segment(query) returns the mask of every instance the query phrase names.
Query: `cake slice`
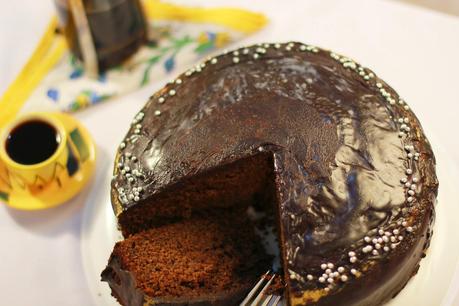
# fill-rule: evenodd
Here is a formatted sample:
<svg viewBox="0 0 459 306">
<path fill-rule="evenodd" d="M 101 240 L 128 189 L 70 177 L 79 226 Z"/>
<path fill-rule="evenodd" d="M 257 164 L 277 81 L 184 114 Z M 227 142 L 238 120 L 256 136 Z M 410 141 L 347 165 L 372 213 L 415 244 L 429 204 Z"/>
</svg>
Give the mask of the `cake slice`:
<svg viewBox="0 0 459 306">
<path fill-rule="evenodd" d="M 123 305 L 137 306 L 144 305 L 236 305 L 259 277 L 271 264 L 271 258 L 266 253 L 254 231 L 253 226 L 244 213 L 228 210 L 201 214 L 179 222 L 166 225 L 138 233 L 116 244 L 110 258 L 108 266 L 102 274 L 102 279 L 109 283 L 118 301 Z"/>
</svg>

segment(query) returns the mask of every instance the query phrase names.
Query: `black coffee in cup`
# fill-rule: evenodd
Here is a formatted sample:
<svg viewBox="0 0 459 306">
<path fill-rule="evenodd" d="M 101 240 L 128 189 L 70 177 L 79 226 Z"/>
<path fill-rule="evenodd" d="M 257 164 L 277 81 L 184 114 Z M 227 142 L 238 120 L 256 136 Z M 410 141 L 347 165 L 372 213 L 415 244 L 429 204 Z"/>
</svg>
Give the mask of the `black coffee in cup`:
<svg viewBox="0 0 459 306">
<path fill-rule="evenodd" d="M 29 165 L 36 164 L 44 161 L 51 157 L 57 149 L 59 145 L 60 139 L 58 131 L 50 124 L 44 121 L 35 119 L 24 122 L 13 128 L 7 137 L 5 145 L 6 152 L 11 159 L 20 164 Z"/>
</svg>

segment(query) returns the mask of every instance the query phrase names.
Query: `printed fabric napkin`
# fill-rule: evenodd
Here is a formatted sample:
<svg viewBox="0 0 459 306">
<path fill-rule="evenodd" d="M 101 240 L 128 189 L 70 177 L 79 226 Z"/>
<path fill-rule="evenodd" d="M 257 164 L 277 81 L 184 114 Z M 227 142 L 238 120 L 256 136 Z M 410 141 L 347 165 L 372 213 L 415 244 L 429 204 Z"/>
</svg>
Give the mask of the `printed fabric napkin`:
<svg viewBox="0 0 459 306">
<path fill-rule="evenodd" d="M 59 111 L 73 112 L 133 91 L 151 82 L 161 79 L 169 74 L 173 74 L 175 70 L 182 71 L 200 61 L 203 57 L 262 28 L 266 23 L 266 19 L 263 15 L 235 8 L 189 8 L 152 0 L 144 1 L 144 9 L 149 22 L 149 33 L 153 33 L 155 41 L 140 48 L 138 52 L 121 65 L 105 72 L 96 79 L 86 75 L 82 64 L 68 50 L 64 37 L 57 30 L 57 20 L 53 19 L 29 61 L 13 83 L 4 94 L 0 101 L 0 109 L 8 110 L 0 114 L 0 126 L 20 112 L 41 111 Z"/>
</svg>

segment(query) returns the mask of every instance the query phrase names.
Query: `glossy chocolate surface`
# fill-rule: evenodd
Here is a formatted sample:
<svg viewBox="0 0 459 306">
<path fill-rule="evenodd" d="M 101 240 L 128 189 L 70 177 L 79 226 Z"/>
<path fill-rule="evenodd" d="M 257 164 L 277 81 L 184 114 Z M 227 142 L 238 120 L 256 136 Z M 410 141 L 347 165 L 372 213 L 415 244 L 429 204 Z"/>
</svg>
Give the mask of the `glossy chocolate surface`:
<svg viewBox="0 0 459 306">
<path fill-rule="evenodd" d="M 112 201 L 116 215 L 129 212 L 129 208 L 155 196 L 172 184 L 232 161 L 265 152 L 272 153 L 281 226 L 280 231 L 288 299 L 291 305 L 339 305 L 369 305 L 379 305 L 399 292 L 416 270 L 430 239 L 434 205 L 438 184 L 435 173 L 435 159 L 418 121 L 404 101 L 384 82 L 352 60 L 325 50 L 297 43 L 251 46 L 211 59 L 184 74 L 153 96 L 136 118 L 118 153 L 112 185 Z"/>
</svg>

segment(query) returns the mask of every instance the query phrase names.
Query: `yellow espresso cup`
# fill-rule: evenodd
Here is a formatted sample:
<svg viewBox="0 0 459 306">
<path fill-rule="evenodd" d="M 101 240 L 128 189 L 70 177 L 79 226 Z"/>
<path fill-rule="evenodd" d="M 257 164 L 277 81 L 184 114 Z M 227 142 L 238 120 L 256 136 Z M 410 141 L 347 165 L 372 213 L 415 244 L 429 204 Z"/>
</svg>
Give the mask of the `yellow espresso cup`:
<svg viewBox="0 0 459 306">
<path fill-rule="evenodd" d="M 56 113 L 33 113 L 21 117 L 8 124 L 0 133 L 0 199 L 15 208 L 31 210 L 51 207 L 64 202 L 74 196 L 83 186 L 91 175 L 94 167 L 95 152 L 91 137 L 83 127 L 74 119 L 68 115 Z"/>
</svg>

